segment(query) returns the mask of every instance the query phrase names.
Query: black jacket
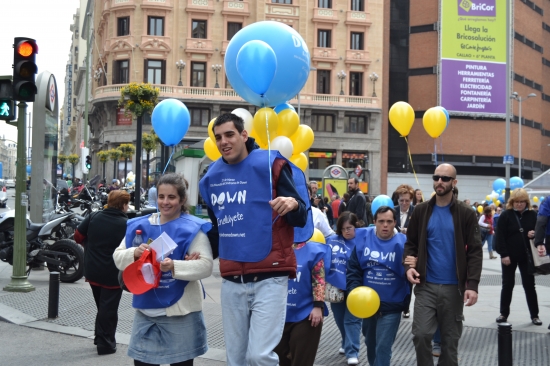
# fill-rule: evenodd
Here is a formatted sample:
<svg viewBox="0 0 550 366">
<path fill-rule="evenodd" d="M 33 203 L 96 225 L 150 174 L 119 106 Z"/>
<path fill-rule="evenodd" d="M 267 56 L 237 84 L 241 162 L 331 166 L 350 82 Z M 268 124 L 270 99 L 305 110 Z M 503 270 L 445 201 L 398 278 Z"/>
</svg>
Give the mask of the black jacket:
<svg viewBox="0 0 550 366">
<path fill-rule="evenodd" d="M 125 236 L 127 217 L 125 213 L 120 210 L 112 208 L 108 208 L 104 210 L 87 216 L 77 228 L 78 232 L 87 237 L 85 246 L 84 269 L 84 274 L 87 280 L 106 286 L 115 286 L 119 285 L 118 278 L 119 271 L 114 263 L 113 256 L 114 251 L 118 247 Z"/>
<path fill-rule="evenodd" d="M 357 216 L 358 220 L 362 220 L 365 223 L 367 223 L 366 214 L 366 200 L 363 192 L 358 189 L 350 198 L 348 202 L 345 210 L 353 213 Z"/>
<path fill-rule="evenodd" d="M 400 206 L 398 205 L 394 207 L 395 211 L 397 212 L 396 229 L 400 232 L 401 232 L 403 228 L 407 228 L 409 226 L 409 222 L 411 217 L 414 210 L 414 206 L 411 204 L 409 208 L 409 210 L 406 217 L 405 223 L 402 224 L 401 221 Z"/>
<path fill-rule="evenodd" d="M 521 213 L 517 212 L 512 209 L 506 209 L 500 216 L 496 229 L 496 235 L 494 239 L 496 246 L 496 250 L 501 257 L 510 257 L 518 261 L 523 261 L 531 257 L 529 246 L 530 241 L 528 237 L 528 232 L 535 229 L 537 218 L 536 212 L 532 210 L 525 210 Z M 517 219 L 512 215 L 516 215 L 520 221 L 523 232 L 520 232 L 520 227 Z"/>
</svg>

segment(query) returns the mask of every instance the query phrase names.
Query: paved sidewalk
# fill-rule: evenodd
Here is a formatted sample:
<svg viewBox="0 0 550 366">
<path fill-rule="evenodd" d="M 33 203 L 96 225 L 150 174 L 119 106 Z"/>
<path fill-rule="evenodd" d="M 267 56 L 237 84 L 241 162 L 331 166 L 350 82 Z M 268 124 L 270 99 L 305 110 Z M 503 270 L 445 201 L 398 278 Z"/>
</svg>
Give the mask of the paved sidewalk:
<svg viewBox="0 0 550 366">
<path fill-rule="evenodd" d="M 120 304 L 117 340 L 120 348 L 115 355 L 97 356 L 92 340 L 96 309 L 89 286 L 82 280 L 74 284 L 61 284 L 59 318 L 47 319 L 48 271 L 32 271 L 29 280 L 37 289 L 29 293 L 10 293 L 0 290 L 0 318 L 14 324 L 0 323 L 3 345 L 0 349 L 0 364 L 5 365 L 97 365 L 131 365 L 132 361 L 125 355 L 135 310 L 131 309 L 131 294 L 124 293 Z M 497 365 L 497 335 L 495 319 L 499 314 L 500 282 L 500 259 L 489 260 L 486 251 L 478 304 L 465 310 L 465 326 L 459 349 L 460 365 Z M 547 328 L 550 317 L 550 276 L 537 277 L 537 284 L 540 312 L 544 325 L 538 327 L 531 324 L 523 290 L 518 274 L 509 320 L 513 325 L 514 365 L 545 366 L 550 364 L 550 332 Z M 225 348 L 221 318 L 219 273 L 215 272 L 211 277 L 202 282 L 208 295 L 204 302 L 204 312 L 208 332 L 209 352 L 196 361 L 196 365 L 214 366 L 225 365 Z M 337 354 L 340 336 L 331 315 L 325 321 L 322 337 L 315 364 L 321 366 L 346 365 L 345 357 Z M 411 337 L 412 318 L 402 320 L 394 348 L 392 365 L 414 366 L 416 362 Z M 9 283 L 12 269 L 9 265 L 0 262 L 0 289 Z M 365 348 L 363 344 L 360 353 L 360 365 L 367 365 Z M 32 344 L 27 351 L 23 344 Z M 62 333 L 52 337 L 50 332 Z"/>
</svg>

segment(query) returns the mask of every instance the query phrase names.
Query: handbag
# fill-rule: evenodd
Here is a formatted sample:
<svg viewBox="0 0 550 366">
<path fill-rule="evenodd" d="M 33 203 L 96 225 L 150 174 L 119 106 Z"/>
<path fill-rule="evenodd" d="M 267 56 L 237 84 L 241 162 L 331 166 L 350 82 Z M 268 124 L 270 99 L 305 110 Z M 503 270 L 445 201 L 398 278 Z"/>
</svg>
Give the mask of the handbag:
<svg viewBox="0 0 550 366">
<path fill-rule="evenodd" d="M 327 282 L 326 281 L 325 288 L 325 301 L 332 303 L 340 303 L 344 301 L 344 291 L 334 286 Z"/>
<path fill-rule="evenodd" d="M 546 275 L 550 274 L 550 256 L 546 255 L 541 257 L 539 256 L 537 248 L 534 243 L 534 239 L 530 239 L 530 247 L 536 272 L 536 275 Z"/>
</svg>

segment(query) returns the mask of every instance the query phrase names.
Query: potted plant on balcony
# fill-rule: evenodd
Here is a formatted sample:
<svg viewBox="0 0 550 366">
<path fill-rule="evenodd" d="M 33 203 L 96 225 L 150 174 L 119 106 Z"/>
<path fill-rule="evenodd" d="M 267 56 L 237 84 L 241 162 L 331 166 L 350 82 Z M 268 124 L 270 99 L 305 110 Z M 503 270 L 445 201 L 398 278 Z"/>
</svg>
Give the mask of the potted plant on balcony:
<svg viewBox="0 0 550 366">
<path fill-rule="evenodd" d="M 161 89 L 153 87 L 150 83 L 131 83 L 126 86 L 122 87 L 120 93 L 122 93 L 118 102 L 118 106 L 125 109 L 125 115 L 131 115 L 134 117 L 140 117 L 145 113 L 151 114 L 155 106 L 158 102 L 158 97 Z"/>
</svg>

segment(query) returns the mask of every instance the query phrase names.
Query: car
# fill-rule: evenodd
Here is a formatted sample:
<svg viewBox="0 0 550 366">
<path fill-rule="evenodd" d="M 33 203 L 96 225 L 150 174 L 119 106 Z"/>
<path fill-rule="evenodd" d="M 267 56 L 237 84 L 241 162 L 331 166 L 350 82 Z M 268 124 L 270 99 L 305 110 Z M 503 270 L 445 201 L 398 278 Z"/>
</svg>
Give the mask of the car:
<svg viewBox="0 0 550 366">
<path fill-rule="evenodd" d="M 5 180 L 6 188 L 15 188 L 15 180 L 13 179 L 7 179 Z"/>
</svg>

